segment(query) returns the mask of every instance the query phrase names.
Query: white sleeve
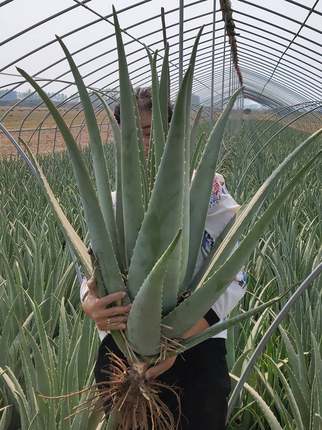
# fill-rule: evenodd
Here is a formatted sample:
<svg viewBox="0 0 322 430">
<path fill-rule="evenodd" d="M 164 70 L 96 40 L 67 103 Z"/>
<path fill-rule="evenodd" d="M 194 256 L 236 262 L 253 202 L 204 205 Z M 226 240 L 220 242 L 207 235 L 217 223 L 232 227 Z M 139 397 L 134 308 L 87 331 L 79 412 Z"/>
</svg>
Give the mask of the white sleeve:
<svg viewBox="0 0 322 430">
<path fill-rule="evenodd" d="M 246 272 L 242 271 L 239 271 L 236 276 L 234 280 L 228 286 L 225 291 L 217 300 L 213 305 L 212 308 L 216 313 L 220 320 L 225 319 L 233 309 L 240 301 L 246 292 L 247 276 Z"/>
<path fill-rule="evenodd" d="M 213 183 L 213 187 L 208 210 L 205 226 L 205 232 L 199 257 L 196 269 L 199 270 L 204 260 L 208 255 L 214 245 L 216 240 L 229 222 L 239 210 L 240 206 L 229 193 L 225 185 L 224 177 L 216 172 Z M 238 303 L 245 294 L 247 277 L 242 267 L 225 291 L 217 300 L 212 307 L 220 319 L 224 319 Z M 232 253 L 236 248 L 239 242 L 237 242 Z"/>
</svg>

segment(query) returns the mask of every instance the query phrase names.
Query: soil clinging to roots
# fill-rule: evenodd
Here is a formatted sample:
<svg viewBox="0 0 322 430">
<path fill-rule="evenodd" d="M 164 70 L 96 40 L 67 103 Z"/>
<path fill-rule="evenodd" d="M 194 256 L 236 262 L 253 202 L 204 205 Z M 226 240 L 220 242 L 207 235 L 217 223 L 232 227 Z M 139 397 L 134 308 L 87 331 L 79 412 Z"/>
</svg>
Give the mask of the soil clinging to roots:
<svg viewBox="0 0 322 430">
<path fill-rule="evenodd" d="M 173 415 L 165 403 L 161 400 L 159 395 L 161 390 L 166 389 L 172 391 L 177 399 L 180 412 L 180 399 L 174 388 L 155 380 L 146 381 L 145 376 L 146 365 L 143 363 L 135 363 L 130 367 L 121 359 L 114 354 L 109 354 L 111 362 L 110 370 L 106 371 L 107 381 L 97 385 L 98 398 L 96 407 L 108 413 L 114 410 L 118 412 L 120 430 L 174 430 L 178 428 L 178 423 L 176 423 Z"/>
<path fill-rule="evenodd" d="M 80 391 L 60 396 L 51 397 L 40 395 L 42 397 L 49 399 L 63 399 L 88 392 L 89 394 L 86 400 L 75 407 L 73 413 L 64 419 L 68 419 L 77 414 L 82 412 L 92 410 L 109 415 L 115 411 L 117 412 L 118 426 L 118 430 L 177 430 L 181 413 L 180 400 L 179 396 L 173 387 L 155 380 L 145 380 L 145 371 L 148 366 L 144 363 L 135 363 L 130 366 L 123 360 L 113 353 L 108 353 L 110 366 L 108 370 L 103 370 L 106 375 L 106 381 L 97 383 Z M 178 420 L 176 420 L 168 407 L 160 398 L 160 392 L 163 390 L 168 390 L 172 392 L 176 398 L 178 403 Z"/>
</svg>

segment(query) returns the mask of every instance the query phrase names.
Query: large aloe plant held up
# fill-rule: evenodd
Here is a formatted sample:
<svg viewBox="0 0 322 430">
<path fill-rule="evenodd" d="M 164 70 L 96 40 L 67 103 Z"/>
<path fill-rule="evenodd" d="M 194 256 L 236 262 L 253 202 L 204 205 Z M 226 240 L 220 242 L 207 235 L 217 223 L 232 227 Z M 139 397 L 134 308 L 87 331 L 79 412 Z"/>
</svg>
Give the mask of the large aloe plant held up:
<svg viewBox="0 0 322 430">
<path fill-rule="evenodd" d="M 210 134 L 196 172 L 191 184 L 190 152 L 195 146 L 190 137 L 190 109 L 193 74 L 200 32 L 196 40 L 190 63 L 179 90 L 169 131 L 164 126 L 167 106 L 161 93 L 156 68 L 156 56 L 150 57 L 152 76 L 153 107 L 154 168 L 150 170 L 142 159 L 142 141 L 137 129 L 137 109 L 129 76 L 120 26 L 114 10 L 114 20 L 119 60 L 121 116 L 121 129 L 113 120 L 109 108 L 105 106 L 112 125 L 117 156 L 117 192 L 115 217 L 112 207 L 108 174 L 91 100 L 78 70 L 64 43 L 58 38 L 68 61 L 80 94 L 90 138 L 90 145 L 96 184 L 95 190 L 73 137 L 55 106 L 36 82 L 23 70 L 17 69 L 35 89 L 46 104 L 65 140 L 79 188 L 94 255 L 92 263 L 84 253 L 85 246 L 64 215 L 36 159 L 27 148 L 31 160 L 58 222 L 86 273 L 95 270 L 100 295 L 122 290 L 127 292 L 132 304 L 126 332 L 112 332 L 113 337 L 135 371 L 147 368 L 142 363 L 152 364 L 158 360 L 162 351 L 162 357 L 188 349 L 225 328 L 264 309 L 270 302 L 211 328 L 202 335 L 183 341 L 183 334 L 201 318 L 225 289 L 256 246 L 258 240 L 287 196 L 313 163 L 314 157 L 279 194 L 276 199 L 249 230 L 237 249 L 232 252 L 237 241 L 256 216 L 260 207 L 275 187 L 277 181 L 308 148 L 321 131 L 317 132 L 295 149 L 264 183 L 248 204 L 240 211 L 214 255 L 202 267 L 202 276 L 192 277 L 201 243 L 212 183 L 226 123 L 240 90 L 236 91 Z M 170 350 L 164 351 L 164 339 L 174 339 Z M 189 290 L 191 296 L 179 304 L 179 297 Z M 168 71 L 168 47 L 162 68 Z M 128 406 L 125 401 L 120 414 Z M 153 185 L 150 193 L 147 184 Z M 144 379 L 144 370 L 139 377 Z"/>
</svg>

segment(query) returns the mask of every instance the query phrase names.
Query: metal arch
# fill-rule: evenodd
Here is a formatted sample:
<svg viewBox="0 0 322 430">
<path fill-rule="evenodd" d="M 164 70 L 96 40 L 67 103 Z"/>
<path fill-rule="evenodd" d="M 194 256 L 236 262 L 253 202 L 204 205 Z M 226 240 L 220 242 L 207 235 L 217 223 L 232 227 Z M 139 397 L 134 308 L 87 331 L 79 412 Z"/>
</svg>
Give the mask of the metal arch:
<svg viewBox="0 0 322 430">
<path fill-rule="evenodd" d="M 320 76 L 319 74 L 312 71 L 314 70 L 320 73 L 320 68 L 315 67 L 314 63 L 319 61 L 306 53 L 300 52 L 303 55 L 310 59 L 310 63 L 306 63 L 307 67 L 303 67 L 304 63 L 302 61 L 302 70 L 301 76 L 297 75 L 299 71 L 299 64 L 293 63 L 291 60 L 295 60 L 300 64 L 301 59 L 294 57 L 289 58 L 289 54 L 287 52 L 287 58 L 281 58 L 277 55 L 274 55 L 265 48 L 267 44 L 262 43 L 261 45 L 253 39 L 249 39 L 255 44 L 257 44 L 256 48 L 244 42 L 246 39 L 243 35 L 239 35 L 238 43 L 238 47 L 240 54 L 240 59 L 242 63 L 242 68 L 245 67 L 246 75 L 248 71 L 247 68 L 251 69 L 253 65 L 253 61 L 250 57 L 251 48 L 257 50 L 257 58 L 261 55 L 261 58 L 266 57 L 265 63 L 261 62 L 260 70 L 262 71 L 260 78 L 261 80 L 268 79 L 267 73 L 270 73 L 271 69 L 273 66 L 273 59 L 268 57 L 280 58 L 278 61 L 278 71 L 276 66 L 275 68 L 277 71 L 273 72 L 273 76 L 276 72 L 275 80 L 278 80 L 278 85 L 283 85 L 286 93 L 288 84 L 287 79 L 289 75 L 288 69 L 293 70 L 298 72 L 293 74 L 296 78 L 295 82 L 300 84 L 301 88 L 297 92 L 292 91 L 294 99 L 301 97 L 310 98 L 312 93 L 309 89 L 306 90 L 310 82 L 315 82 L 316 90 L 318 87 L 318 80 Z M 211 43 L 214 47 L 214 42 L 216 39 L 216 58 L 213 58 L 212 64 L 214 64 L 214 71 L 219 70 L 217 66 L 218 62 L 222 63 L 222 73 L 217 75 L 222 78 L 223 87 L 222 90 L 222 102 L 225 98 L 224 95 L 231 92 L 232 88 L 236 85 L 236 76 L 232 71 L 230 65 L 230 55 L 227 55 L 227 59 L 222 53 L 221 49 L 222 43 L 225 45 L 225 36 L 217 36 L 222 29 L 218 30 L 217 28 L 212 30 L 212 35 L 216 37 L 212 37 Z M 201 63 L 197 70 L 198 74 L 197 77 L 200 77 L 200 83 L 196 82 L 194 88 L 211 88 L 215 89 L 215 84 L 212 84 L 205 72 L 207 69 L 207 65 L 211 65 L 206 56 L 211 48 L 209 44 L 206 46 L 209 41 L 205 41 L 202 53 L 200 57 Z M 252 36 L 256 36 L 262 42 L 268 39 L 249 30 L 255 27 L 249 23 L 239 22 L 247 28 L 242 30 L 242 31 Z M 92 21 L 70 32 L 66 33 L 66 37 L 69 35 L 87 28 L 94 23 L 102 22 L 103 17 L 94 21 Z M 115 73 L 112 71 L 107 75 L 99 78 L 94 82 L 99 85 L 103 85 L 104 79 L 108 80 Z M 246 3 L 251 4 L 251 6 L 274 13 L 272 10 L 254 4 L 245 0 L 240 0 L 241 4 Z M 315 53 L 314 50 L 303 45 L 293 41 L 291 44 L 296 45 L 307 52 Z M 284 0 L 288 3 L 303 7 L 306 11 L 311 9 L 293 0 Z M 179 49 L 183 65 L 185 64 L 182 60 L 186 57 L 187 47 L 185 43 L 185 49 Z M 288 19 L 296 23 L 303 24 L 299 21 L 295 20 L 277 12 L 275 13 L 287 21 Z M 134 8 L 149 1 L 145 0 L 126 7 L 126 10 Z M 308 40 L 316 46 L 322 46 L 315 41 L 311 41 L 304 36 L 298 34 L 298 39 L 304 40 Z M 85 0 L 82 2 L 74 0 L 77 4 L 71 7 L 73 8 L 85 4 L 91 0 Z M 140 25 L 152 18 L 147 18 L 132 26 L 132 24 L 129 28 Z M 237 15 L 240 14 L 247 15 L 242 13 L 242 7 L 232 11 Z M 213 15 L 214 10 L 217 13 L 216 8 L 213 8 L 209 13 L 203 14 L 205 17 Z M 93 64 L 97 56 L 84 63 L 87 64 Z M 104 39 L 98 39 L 89 45 L 94 46 Z M 183 20 L 183 24 L 184 24 L 198 18 L 191 18 Z M 305 27 L 318 32 L 320 31 L 311 26 L 307 26 L 304 22 Z M 293 46 L 289 46 L 289 51 L 294 51 L 300 53 Z M 222 21 L 222 20 L 215 21 L 213 18 L 207 25 Z M 15 0 L 8 0 L 10 1 L 1 2 L 0 7 L 10 2 Z M 186 35 L 186 31 L 191 31 L 191 29 L 180 32 L 181 36 Z M 43 25 L 39 22 L 30 27 L 30 29 L 36 26 Z M 173 69 L 178 68 L 177 64 L 173 64 L 172 74 L 174 74 Z M 177 78 L 175 79 L 173 88 L 177 88 Z M 295 33 L 283 28 L 284 31 L 294 35 Z M 97 69 L 85 76 L 89 76 L 92 74 L 97 73 Z M 279 27 L 273 23 L 268 23 L 274 28 Z M 59 15 L 64 14 L 65 9 L 58 12 Z M 281 51 L 275 49 L 275 52 L 281 55 Z M 313 11 L 313 13 L 317 13 L 321 17 L 321 12 Z M 269 35 L 269 31 L 262 29 L 260 29 Z M 18 38 L 21 32 L 16 34 L 14 38 Z M 175 55 L 170 58 L 174 61 L 176 60 Z M 273 40 L 274 44 L 279 44 L 284 46 L 280 43 Z M 235 16 L 234 19 L 237 24 L 239 21 Z M 144 78 L 144 82 L 150 81 L 148 78 Z M 68 97 L 67 101 L 72 99 L 73 95 Z M 190 7 L 190 5 L 184 5 L 182 0 L 183 7 Z M 281 40 L 286 40 L 286 38 L 279 36 Z M 53 18 L 53 16 L 44 21 L 46 22 Z M 224 42 L 220 42 L 222 37 L 224 37 Z M 225 80 L 225 74 L 228 74 L 228 78 Z M 109 83 L 107 83 L 102 89 L 106 88 Z M 194 5 L 202 1 L 194 2 L 193 5 Z M 48 84 L 56 79 L 49 80 Z M 10 88 L 12 91 L 12 84 L 9 84 Z M 225 87 L 228 81 L 228 89 Z M 64 89 L 60 89 L 58 92 L 64 91 Z M 227 69 L 227 61 L 228 60 L 229 66 Z M 236 32 L 240 31 L 237 27 Z M 156 41 L 152 46 L 158 43 Z M 132 52 L 129 55 L 139 51 Z M 133 63 L 134 65 L 137 60 L 136 59 Z M 266 81 L 266 87 L 267 85 L 269 81 Z M 65 10 L 69 10 L 72 8 L 68 8 Z M 59 77 L 63 77 L 66 73 Z M 47 77 L 42 77 L 40 78 L 44 79 Z M 261 82 L 257 79 L 257 83 Z M 158 30 L 153 33 L 158 33 Z M 146 37 L 146 34 L 141 37 Z M 82 50 L 86 49 L 84 46 Z M 262 20 L 255 18 L 259 21 Z M 315 77 L 318 78 L 314 81 Z M 176 37 L 177 35 L 171 36 Z M 38 72 L 39 74 L 43 72 Z"/>
<path fill-rule="evenodd" d="M 60 11 L 32 25 L 8 38 L 0 42 L 0 46 L 12 41 L 22 35 L 58 17 L 82 5 L 76 4 Z M 93 0 L 83 0 L 82 4 L 84 4 L 89 2 Z M 13 1 L 15 0 L 10 0 Z M 1 3 L 0 6 L 1 8 Z"/>
<path fill-rule="evenodd" d="M 0 69 L 0 73 L 1 72 L 5 70 L 11 66 L 37 52 L 42 49 L 58 42 L 57 41 L 56 39 L 51 40 L 51 41 L 44 44 L 37 48 L 36 48 L 22 56 L 14 60 L 10 63 L 8 64 L 4 67 Z M 71 35 L 91 26 L 101 21 L 102 20 L 101 18 L 93 21 L 64 34 L 60 37 L 63 39 Z M 128 10 L 135 6 L 132 6 L 125 8 L 118 11 L 118 13 L 122 13 L 127 10 Z M 143 4 L 148 2 L 152 0 L 142 0 L 139 4 Z M 108 18 L 112 16 L 112 14 L 110 14 L 106 16 Z"/>
<path fill-rule="evenodd" d="M 69 86 L 65 87 L 56 93 L 53 94 L 53 96 L 54 96 L 61 91 L 63 91 Z M 63 76 L 69 72 L 67 72 L 60 75 L 59 76 L 59 77 Z M 139 51 L 138 49 L 137 51 L 132 52 L 128 55 L 130 55 L 134 53 Z M 195 4 L 200 2 L 200 0 L 198 1 L 192 4 Z M 42 104 L 39 104 L 33 111 L 34 110 Z M 96 80 L 95 83 L 99 81 L 100 80 Z M 69 98 L 65 101 L 67 102 L 70 98 Z M 113 36 L 113 34 L 109 36 L 109 37 Z M 115 49 L 111 50 L 109 51 L 111 52 Z M 133 42 L 129 42 L 127 43 L 131 43 Z M 173 11 L 172 9 L 171 13 Z M 159 17 L 159 15 L 156 16 Z M 114 63 L 116 61 L 115 59 Z M 90 74 L 91 73 L 87 74 L 90 75 Z M 16 103 L 15 107 L 17 105 Z M 191 3 L 190 5 L 192 5 Z M 143 49 L 142 47 L 141 49 Z M 104 67 L 103 65 L 102 67 Z M 34 94 L 33 92 L 32 94 Z M 202 1 L 204 0 L 201 0 Z"/>
<path fill-rule="evenodd" d="M 247 33 L 253 36 L 258 36 L 261 40 L 266 40 L 274 44 L 279 45 L 285 48 L 285 45 L 275 40 L 270 39 L 270 38 L 251 31 L 243 28 L 242 31 Z M 321 64 L 322 64 L 322 62 L 318 60 L 310 55 L 303 52 L 292 47 L 290 47 L 289 50 L 304 56 L 305 57 L 309 59 L 317 62 Z M 302 50 L 304 49 L 311 50 L 309 51 L 316 54 L 316 52 L 302 45 L 298 44 L 298 46 L 300 46 Z M 259 30 L 264 31 L 270 35 L 274 35 L 273 33 L 266 30 L 261 29 Z M 287 40 L 287 39 L 283 37 L 284 38 L 280 38 L 280 40 Z M 241 21 L 237 21 L 239 22 L 245 24 Z M 260 29 L 257 26 L 256 28 Z M 247 27 L 249 27 L 246 23 Z"/>
<path fill-rule="evenodd" d="M 304 76 L 308 79 L 303 79 L 302 76 L 298 75 L 299 71 L 293 68 L 288 68 L 284 66 L 284 67 L 281 68 L 281 72 L 282 76 L 287 77 L 295 77 L 297 78 L 299 82 L 303 81 L 302 85 L 305 87 L 311 88 L 309 85 L 314 83 L 315 82 L 312 76 L 307 76 L 304 72 L 303 76 Z M 246 53 L 249 51 L 241 51 L 240 53 L 242 58 L 251 63 L 253 63 L 253 57 L 251 57 Z M 266 65 L 269 63 L 266 63 L 262 62 L 262 58 L 259 56 L 255 56 L 257 61 L 260 61 L 260 64 L 264 64 Z M 316 84 L 316 88 L 319 88 L 322 92 L 322 86 Z"/>
<path fill-rule="evenodd" d="M 254 44 L 259 45 L 263 47 L 262 51 L 268 53 L 270 52 L 265 49 L 267 46 L 267 45 L 261 42 L 241 35 L 240 37 L 243 39 L 250 41 L 252 41 Z M 302 60 L 300 60 L 296 57 L 293 56 L 289 54 L 287 54 L 289 57 L 298 61 L 301 61 L 301 63 L 306 65 L 316 70 L 320 70 L 322 69 L 318 67 L 308 63 Z M 282 52 L 273 47 L 270 47 L 271 50 L 280 53 Z M 312 59 L 313 61 L 317 61 L 316 59 Z M 252 45 L 248 45 L 246 46 L 250 46 Z"/>
<path fill-rule="evenodd" d="M 264 92 L 266 87 L 269 83 L 273 77 L 282 59 L 285 55 L 288 50 L 294 41 L 295 39 L 301 31 L 306 25 L 306 23 L 319 1 L 320 0 L 316 0 L 314 4 L 310 10 L 309 11 L 304 21 L 304 22 L 301 23 L 300 28 L 299 28 L 297 33 L 289 43 L 281 55 L 270 77 L 267 81 L 263 87 L 262 92 L 263 93 Z"/>
<path fill-rule="evenodd" d="M 10 3 L 15 0 L 5 0 L 0 3 L 0 7 L 2 7 L 8 4 L 9 3 Z"/>
<path fill-rule="evenodd" d="M 243 48 L 246 47 L 248 52 L 254 52 L 261 53 L 259 54 L 264 56 L 263 52 L 264 53 L 267 54 L 273 57 L 278 57 L 277 55 L 265 50 L 266 49 L 260 49 L 259 47 L 244 43 L 245 44 L 241 45 L 241 49 L 245 49 Z M 306 69 L 306 67 L 302 67 L 303 70 L 308 71 L 312 75 L 317 77 L 318 79 L 319 77 L 319 75 Z M 299 67 L 299 65 L 290 61 L 287 62 L 293 65 L 291 66 Z"/>
<path fill-rule="evenodd" d="M 306 75 L 302 70 L 302 74 L 303 75 L 301 76 L 296 73 L 293 73 L 292 77 L 296 76 L 299 80 L 299 81 L 303 80 L 303 85 L 306 86 L 307 86 L 304 79 L 302 79 L 302 77 L 303 76 L 310 80 L 312 80 L 312 84 L 315 82 L 313 77 L 308 75 Z M 250 58 L 247 58 L 248 61 L 252 62 L 252 57 L 247 55 L 246 54 L 247 50 L 244 54 L 244 51 L 240 51 L 241 58 L 245 56 Z M 280 69 L 284 71 L 284 68 L 285 70 L 285 76 L 286 76 L 290 75 L 287 73 L 288 69 L 287 68 L 285 69 L 285 65 L 282 65 L 284 66 Z M 261 61 L 263 56 L 262 55 L 260 56 L 255 54 L 255 57 Z M 299 72 L 295 68 L 289 67 L 290 70 L 294 70 L 295 72 Z M 202 59 L 204 56 L 205 55 L 200 56 L 199 54 L 198 60 Z M 209 52 L 209 50 L 205 53 L 211 52 L 211 49 Z M 220 59 L 223 57 L 219 56 L 218 58 Z M 271 62 L 270 64 L 272 65 L 275 63 Z M 211 57 L 212 56 L 207 57 L 210 59 Z M 269 63 L 267 60 L 267 64 L 269 65 Z M 309 85 L 308 88 L 310 88 Z M 322 91 L 322 86 L 321 89 Z"/>
<path fill-rule="evenodd" d="M 89 47 L 91 47 L 109 38 L 114 37 L 113 33 L 109 34 L 111 35 L 106 36 L 95 41 L 90 44 L 83 47 L 73 52 L 72 51 L 72 55 L 78 54 L 78 53 L 83 51 Z M 65 34 L 61 36 L 62 39 L 73 34 L 76 32 L 95 24 L 104 18 L 97 20 L 93 21 L 88 24 L 84 25 L 81 27 Z M 43 69 L 37 72 L 33 75 L 34 77 L 41 73 L 48 70 L 52 67 L 64 61 L 66 57 L 62 57 Z M 133 25 L 132 25 L 125 29 L 126 31 L 152 19 L 160 17 L 160 15 L 156 15 L 149 18 Z M 136 6 L 143 4 L 152 0 L 144 0 L 136 4 Z M 205 0 L 198 0 L 188 6 L 192 6 Z M 26 54 L 24 58 L 33 54 L 36 51 L 34 50 Z M 135 6 L 132 6 L 118 11 L 121 13 Z M 48 46 L 48 44 L 38 47 L 37 52 L 41 49 Z M 178 8 L 166 12 L 166 14 L 174 12 L 178 10 Z M 125 43 L 125 46 L 134 42 L 133 41 Z M 49 43 L 51 44 L 57 42 L 54 40 Z M 91 59 L 94 60 L 100 57 L 98 56 Z M 59 76 L 63 76 L 69 72 L 67 72 Z M 90 63 L 88 61 L 82 64 Z M 112 15 L 108 15 L 105 17 L 109 17 Z M 5 68 L 9 67 L 7 64 Z M 108 51 L 111 52 L 115 49 Z M 107 54 L 103 53 L 102 56 Z M 154 34 L 154 32 L 149 34 Z M 2 69 L 1 68 L 0 73 Z"/>
<path fill-rule="evenodd" d="M 243 55 L 240 55 L 240 59 L 242 60 L 243 59 Z M 200 64 L 204 64 L 206 62 L 200 63 L 199 61 L 198 65 L 200 66 Z M 223 58 L 221 57 L 223 56 L 219 57 L 219 58 Z M 210 62 L 206 63 L 206 64 L 210 64 L 208 63 Z M 266 75 L 262 75 L 263 77 Z M 265 70 L 264 67 L 263 70 Z M 201 59 L 203 58 L 202 56 Z M 306 86 L 305 83 L 304 85 Z M 294 87 L 293 90 L 294 92 Z M 209 56 L 208 58 L 210 58 Z M 260 58 L 259 56 L 258 58 Z M 288 75 L 287 73 L 286 75 Z"/>
<path fill-rule="evenodd" d="M 238 19 L 235 18 L 235 22 L 260 31 L 276 37 L 276 34 L 271 31 L 268 31 L 267 29 L 256 26 L 252 24 L 246 22 L 242 20 Z M 294 41 L 293 44 L 298 46 L 302 49 L 305 49 L 315 54 L 316 54 L 316 51 L 304 45 Z M 252 33 L 248 30 L 246 30 L 243 28 L 239 30 L 245 31 L 250 34 L 255 35 L 261 38 L 265 38 L 263 36 L 257 33 Z M 278 38 L 280 40 L 285 40 L 287 43 L 290 40 L 283 36 L 279 35 Z M 280 43 L 275 40 L 267 39 L 274 43 L 280 44 Z M 274 28 L 279 28 L 284 31 L 286 31 L 285 29 L 281 28 L 280 27 L 275 25 Z M 287 30 L 290 34 L 297 34 L 289 30 Z M 291 51 L 295 48 L 290 47 Z M 286 46 L 282 44 L 281 45 L 285 47 Z"/>
<path fill-rule="evenodd" d="M 289 29 L 282 27 L 279 25 L 269 21 L 264 20 L 264 19 L 259 17 L 255 17 L 240 10 L 233 9 L 234 12 L 240 15 L 257 21 L 279 30 L 282 30 L 283 32 L 295 35 L 297 33 Z M 299 38 L 307 41 L 318 46 L 319 47 L 321 47 L 322 45 L 314 40 L 312 40 L 300 34 L 298 36 Z M 296 23 L 298 23 L 297 20 Z"/>
<path fill-rule="evenodd" d="M 113 60 L 113 61 L 109 63 L 106 66 L 106 64 L 100 68 L 83 76 L 85 78 L 98 71 L 99 70 L 117 62 L 117 60 Z M 114 70 L 112 72 L 98 79 L 90 84 L 88 85 L 91 86 L 95 84 L 101 80 L 114 74 Z M 75 83 L 71 82 L 71 83 L 62 89 L 61 89 L 52 95 L 52 97 L 59 93 L 61 91 L 63 91 Z M 142 66 L 140 66 L 136 69 L 132 70 L 131 75 L 136 71 L 140 71 L 140 76 L 142 76 Z M 128 63 L 130 65 L 134 64 L 144 58 L 145 59 L 146 58 L 145 54 L 144 56 L 132 62 Z M 135 51 L 133 51 L 127 56 L 129 57 L 133 54 L 138 52 L 142 50 L 142 48 L 140 48 Z M 77 96 L 77 93 L 74 93 L 73 95 L 66 99 L 66 101 L 62 104 L 69 101 L 72 97 Z M 106 86 L 109 86 L 119 81 L 116 78 L 115 80 L 111 82 Z M 68 71 L 58 76 L 60 77 L 68 73 L 69 73 L 69 69 Z M 44 103 L 38 103 L 40 104 L 36 106 L 34 110 L 42 105 Z M 149 66 L 147 65 L 148 70 L 143 74 L 145 74 L 149 73 Z M 114 47 L 113 49 L 107 52 L 107 53 L 112 52 L 114 51 Z M 174 55 L 178 52 L 173 52 L 175 53 L 171 53 L 171 55 Z M 114 90 L 118 87 L 113 87 L 112 90 Z M 191 55 L 188 53 L 183 56 Z M 52 80 L 48 80 L 50 84 Z M 189 39 L 194 39 L 194 36 Z M 175 44 L 171 46 L 174 46 L 178 44 Z M 116 67 L 115 71 L 116 73 L 117 69 Z M 157 67 L 161 67 L 160 65 Z M 187 30 L 190 31 L 192 30 Z M 155 42 L 158 43 L 160 42 Z"/>
<path fill-rule="evenodd" d="M 263 54 L 259 55 L 254 51 L 241 49 L 239 53 L 241 57 L 247 57 L 248 62 L 255 58 L 254 57 L 262 63 L 269 67 L 269 66 L 273 66 L 274 63 L 270 61 L 271 59 L 265 56 L 263 56 Z M 287 67 L 283 64 L 282 68 L 280 69 L 284 70 L 285 68 L 286 76 L 288 70 L 296 72 L 295 75 L 300 81 L 302 78 L 302 76 L 307 78 L 308 80 L 312 80 L 312 84 L 315 84 L 316 81 L 313 76 L 308 75 L 302 71 L 301 72 L 301 76 L 297 75 L 298 72 L 299 74 L 299 70 L 289 66 Z M 253 55 L 247 55 L 249 54 L 247 53 L 251 54 Z"/>
<path fill-rule="evenodd" d="M 246 81 L 250 81 L 252 80 L 252 76 L 250 77 L 247 75 L 245 75 Z M 282 83 L 280 82 L 274 82 L 273 80 L 273 83 L 275 86 L 280 85 L 282 86 Z M 299 95 L 291 89 L 288 89 L 289 92 L 294 94 Z M 294 99 L 293 104 L 298 98 L 294 97 Z M 303 100 L 305 100 L 305 98 L 303 95 Z M 247 69 L 243 69 L 247 71 L 249 70 Z M 205 77 L 207 79 L 209 75 Z M 284 86 L 283 88 L 286 90 L 286 89 Z M 252 70 L 251 73 L 254 73 Z M 246 87 L 247 89 L 247 85 L 245 85 Z M 261 77 L 263 76 L 261 75 L 260 75 Z M 258 80 L 255 81 L 258 82 Z M 256 80 L 256 75 L 255 78 Z M 276 92 L 277 94 L 277 91 Z"/>
<path fill-rule="evenodd" d="M 255 8 L 271 13 L 284 19 L 287 21 L 289 21 L 288 20 L 300 25 L 302 24 L 302 22 L 290 17 L 275 10 L 259 5 L 248 0 L 236 0 L 238 1 L 249 5 Z M 321 31 L 311 26 L 307 25 L 304 26 L 313 31 L 321 33 Z"/>
<path fill-rule="evenodd" d="M 80 49 L 72 53 L 72 55 L 80 52 L 84 50 L 88 47 L 114 36 L 112 32 L 111 34 Z M 43 69 L 35 73 L 33 76 L 36 76 L 44 71 L 49 70 L 53 66 L 65 60 L 63 56 L 62 58 Z M 87 64 L 92 60 L 96 59 L 109 53 L 114 51 L 117 48 L 114 48 L 109 51 L 105 52 L 99 56 L 97 56 L 81 64 L 80 66 Z M 52 81 L 65 75 L 69 73 L 69 70 L 56 77 L 52 79 Z M 187 6 L 193 6 L 205 0 L 198 0 L 192 3 Z M 137 52 L 141 49 L 146 49 L 143 47 L 135 51 L 130 52 L 128 56 L 129 56 Z M 167 14 L 172 13 L 178 11 L 178 8 L 168 11 Z M 205 14 L 192 18 L 185 21 L 190 21 L 190 20 L 199 18 L 201 16 L 207 15 Z M 126 29 L 132 28 L 141 24 L 138 23 L 131 26 Z M 125 47 L 126 46 L 134 42 L 132 41 L 129 42 L 125 43 Z M 156 15 L 152 18 L 157 18 L 161 15 Z M 154 34 L 160 30 L 149 33 L 150 34 Z M 60 90 L 61 91 L 65 91 L 66 87 Z M 169 26 L 169 28 L 176 25 L 176 24 Z M 10 89 L 12 90 L 18 88 L 15 87 Z M 148 21 L 148 19 L 143 21 L 144 22 Z M 30 93 L 35 95 L 35 92 Z M 139 4 L 144 3 L 143 1 Z M 191 31 L 190 29 L 186 31 Z M 117 60 L 113 61 L 116 62 Z M 100 67 L 103 68 L 104 66 Z M 21 100 L 24 101 L 25 99 Z M 113 63 L 108 63 L 111 64 Z"/>
</svg>

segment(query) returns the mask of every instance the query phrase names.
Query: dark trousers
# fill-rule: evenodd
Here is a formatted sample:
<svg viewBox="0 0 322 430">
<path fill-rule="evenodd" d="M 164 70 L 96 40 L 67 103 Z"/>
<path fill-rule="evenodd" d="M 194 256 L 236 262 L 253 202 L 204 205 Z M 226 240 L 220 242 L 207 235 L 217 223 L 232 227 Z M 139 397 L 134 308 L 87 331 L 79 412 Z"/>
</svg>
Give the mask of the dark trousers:
<svg viewBox="0 0 322 430">
<path fill-rule="evenodd" d="M 162 382 L 176 387 L 181 400 L 181 416 L 179 430 L 226 430 L 225 422 L 227 411 L 227 400 L 230 390 L 230 380 L 227 367 L 226 356 L 225 340 L 220 338 L 212 338 L 179 355 L 171 368 L 157 378 Z M 109 365 L 107 355 L 108 350 L 123 358 L 110 335 L 104 338 L 99 349 L 98 357 L 95 368 L 95 376 L 96 382 L 102 382 L 107 379 L 104 371 Z M 164 389 L 159 395 L 166 404 L 176 418 L 178 418 L 178 403 L 175 395 L 169 390 Z"/>
</svg>

